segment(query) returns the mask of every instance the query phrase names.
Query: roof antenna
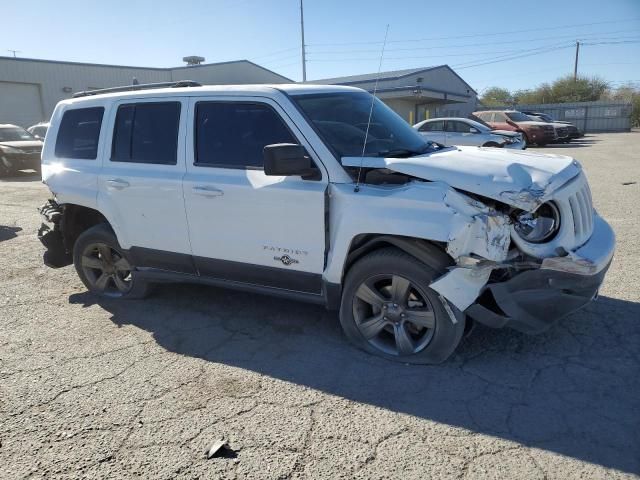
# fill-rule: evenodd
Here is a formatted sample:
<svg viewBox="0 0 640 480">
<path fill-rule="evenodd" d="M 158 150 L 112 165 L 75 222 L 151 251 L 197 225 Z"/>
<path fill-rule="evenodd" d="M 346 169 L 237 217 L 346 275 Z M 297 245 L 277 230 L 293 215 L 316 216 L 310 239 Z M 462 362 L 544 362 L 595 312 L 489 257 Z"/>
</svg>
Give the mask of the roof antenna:
<svg viewBox="0 0 640 480">
<path fill-rule="evenodd" d="M 368 120 L 365 135 L 359 168 L 357 177 L 357 181 L 353 192 L 360 192 L 360 184 L 361 176 L 363 165 L 363 160 L 366 148 L 368 137 L 372 116 L 380 75 L 383 59 L 389 28 L 389 24 L 387 24 L 380 58 L 378 71 L 376 77 Z"/>
</svg>

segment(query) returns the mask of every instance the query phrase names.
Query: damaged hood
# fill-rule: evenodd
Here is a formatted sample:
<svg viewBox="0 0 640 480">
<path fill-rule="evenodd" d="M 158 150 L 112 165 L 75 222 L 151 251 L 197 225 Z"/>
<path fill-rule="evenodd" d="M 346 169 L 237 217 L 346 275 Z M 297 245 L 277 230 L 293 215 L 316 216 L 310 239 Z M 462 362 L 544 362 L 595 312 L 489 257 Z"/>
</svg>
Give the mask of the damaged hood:
<svg viewBox="0 0 640 480">
<path fill-rule="evenodd" d="M 577 175 L 581 170 L 580 164 L 571 157 L 492 148 L 472 147 L 454 147 L 431 153 L 408 158 L 356 157 L 342 157 L 343 166 L 359 167 L 361 163 L 364 168 L 383 168 L 426 180 L 444 182 L 457 189 L 491 198 L 524 210 L 532 211 L 549 199 L 555 190 Z"/>
</svg>

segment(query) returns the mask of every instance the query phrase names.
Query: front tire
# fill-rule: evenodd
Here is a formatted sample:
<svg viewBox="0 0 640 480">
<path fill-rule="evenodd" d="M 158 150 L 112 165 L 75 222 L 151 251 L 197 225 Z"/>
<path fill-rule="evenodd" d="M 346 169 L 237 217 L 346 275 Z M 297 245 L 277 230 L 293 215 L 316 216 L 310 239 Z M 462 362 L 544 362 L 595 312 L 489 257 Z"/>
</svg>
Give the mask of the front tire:
<svg viewBox="0 0 640 480">
<path fill-rule="evenodd" d="M 90 292 L 99 296 L 109 298 L 142 298 L 148 294 L 150 287 L 148 283 L 139 277 L 134 267 L 126 258 L 112 230 L 105 223 L 90 228 L 81 234 L 76 241 L 73 251 L 73 262 L 79 277 Z"/>
<path fill-rule="evenodd" d="M 347 337 L 358 347 L 372 354 L 403 363 L 424 364 L 434 364 L 443 362 L 454 352 L 464 334 L 465 326 L 465 316 L 429 287 L 432 281 L 446 271 L 448 259 L 444 253 L 429 252 L 429 264 L 423 263 L 395 247 L 377 250 L 357 261 L 347 274 L 340 309 L 340 322 Z M 454 322 L 447 310 L 455 314 Z"/>
</svg>

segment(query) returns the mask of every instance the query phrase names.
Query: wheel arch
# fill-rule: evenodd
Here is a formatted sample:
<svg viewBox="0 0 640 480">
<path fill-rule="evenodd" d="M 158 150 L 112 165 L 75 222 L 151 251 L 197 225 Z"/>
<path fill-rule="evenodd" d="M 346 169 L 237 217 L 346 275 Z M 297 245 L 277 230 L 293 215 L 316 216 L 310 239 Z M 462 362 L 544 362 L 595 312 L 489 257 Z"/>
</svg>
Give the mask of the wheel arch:
<svg viewBox="0 0 640 480">
<path fill-rule="evenodd" d="M 115 231 L 110 223 L 102 213 L 95 209 L 85 206 L 77 204 L 68 203 L 61 205 L 63 212 L 60 226 L 62 231 L 66 251 L 72 252 L 77 239 L 83 232 L 92 227 L 99 224 L 106 224 L 110 230 Z"/>
<path fill-rule="evenodd" d="M 455 264 L 454 260 L 446 253 L 446 243 L 434 241 L 413 237 L 394 235 L 366 234 L 360 234 L 353 238 L 345 262 L 343 269 L 343 279 L 351 266 L 359 259 L 375 250 L 391 246 L 399 249 L 410 255 L 423 263 L 428 263 L 433 262 L 433 257 L 437 258 L 439 264 L 434 266 L 438 268 L 446 268 Z"/>
</svg>

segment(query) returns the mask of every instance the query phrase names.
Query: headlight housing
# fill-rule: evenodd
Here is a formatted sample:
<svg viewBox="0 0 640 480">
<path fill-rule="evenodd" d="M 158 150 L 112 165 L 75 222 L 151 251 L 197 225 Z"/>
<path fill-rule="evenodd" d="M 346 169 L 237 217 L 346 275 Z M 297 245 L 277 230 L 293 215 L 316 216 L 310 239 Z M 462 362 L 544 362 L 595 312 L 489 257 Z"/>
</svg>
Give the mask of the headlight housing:
<svg viewBox="0 0 640 480">
<path fill-rule="evenodd" d="M 557 234 L 560 228 L 560 215 L 559 210 L 553 202 L 547 202 L 542 205 L 534 212 L 527 212 L 520 210 L 515 211 L 512 215 L 514 223 L 514 229 L 519 236 L 524 240 L 531 243 L 544 243 L 553 239 Z"/>
</svg>

